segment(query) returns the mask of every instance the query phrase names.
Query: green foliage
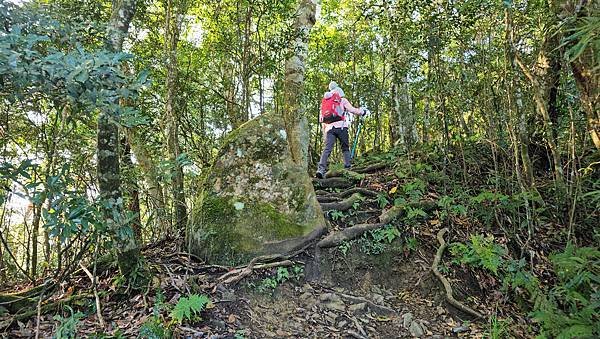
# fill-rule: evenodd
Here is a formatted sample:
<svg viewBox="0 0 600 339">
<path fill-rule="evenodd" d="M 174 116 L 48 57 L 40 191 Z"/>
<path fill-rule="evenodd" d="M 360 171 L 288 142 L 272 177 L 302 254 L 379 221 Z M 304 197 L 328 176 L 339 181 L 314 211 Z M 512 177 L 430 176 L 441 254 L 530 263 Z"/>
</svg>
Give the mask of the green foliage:
<svg viewBox="0 0 600 339">
<path fill-rule="evenodd" d="M 438 216 L 441 221 L 446 220 L 450 217 L 466 216 L 467 210 L 465 206 L 457 203 L 456 198 L 446 195 L 444 195 L 438 199 L 437 204 L 439 208 Z"/>
<path fill-rule="evenodd" d="M 427 218 L 428 214 L 422 209 L 417 207 L 413 207 L 407 206 L 406 209 L 406 214 L 405 219 L 409 221 L 412 221 L 423 218 Z"/>
<path fill-rule="evenodd" d="M 419 201 L 422 197 L 426 189 L 427 185 L 423 180 L 419 179 L 415 179 L 403 185 L 402 189 L 404 193 L 407 197 L 409 201 Z"/>
<path fill-rule="evenodd" d="M 600 336 L 600 251 L 596 248 L 585 247 L 577 248 L 569 243 L 564 252 L 555 254 L 550 257 L 558 277 L 558 284 L 550 290 L 547 297 L 538 296 L 536 304 L 536 311 L 532 314 L 542 325 L 542 338 L 554 337 L 559 338 L 591 338 Z"/>
<path fill-rule="evenodd" d="M 331 219 L 335 221 L 340 220 L 345 216 L 344 212 L 336 210 L 334 210 L 329 212 L 329 217 L 330 215 Z"/>
<path fill-rule="evenodd" d="M 338 248 L 342 254 L 342 255 L 346 256 L 348 251 L 351 247 L 352 246 L 352 242 L 350 241 L 345 241 L 343 242 L 338 247 Z"/>
<path fill-rule="evenodd" d="M 506 319 L 499 319 L 497 315 L 492 315 L 489 320 L 489 327 L 485 337 L 492 339 L 502 339 L 511 337 L 509 331 L 510 321 Z"/>
<path fill-rule="evenodd" d="M 201 320 L 200 313 L 210 302 L 209 298 L 204 295 L 191 294 L 187 297 L 181 297 L 171 312 L 171 316 L 174 321 L 180 324 L 186 321 L 192 322 L 196 321 Z"/>
<path fill-rule="evenodd" d="M 165 304 L 165 299 L 163 294 L 161 290 L 159 289 L 156 294 L 152 312 L 152 316 L 151 316 L 141 325 L 138 337 L 141 338 L 153 339 L 170 338 L 172 337 L 172 331 L 165 324 L 165 322 L 162 316 L 162 311 L 168 307 L 168 304 Z"/>
<path fill-rule="evenodd" d="M 291 279 L 299 280 L 303 277 L 304 273 L 304 269 L 302 265 L 293 265 L 291 273 L 287 267 L 278 267 L 275 272 L 274 276 L 270 276 L 263 279 L 257 287 L 257 290 L 262 293 L 273 293 L 276 288 L 281 284 Z"/>
<path fill-rule="evenodd" d="M 167 328 L 162 320 L 157 316 L 153 315 L 144 322 L 140 328 L 138 337 L 146 339 L 155 339 L 172 338 L 172 332 Z"/>
<path fill-rule="evenodd" d="M 360 246 L 361 252 L 370 255 L 377 255 L 383 253 L 389 244 L 393 241 L 400 236 L 400 232 L 396 227 L 389 225 L 385 226 L 385 227 L 369 231 L 360 238 L 358 242 Z"/>
<path fill-rule="evenodd" d="M 69 339 L 77 337 L 77 327 L 81 319 L 84 318 L 84 314 L 80 312 L 74 313 L 73 309 L 66 305 L 65 307 L 69 313 L 69 317 L 63 317 L 59 315 L 54 315 L 53 319 L 59 322 L 54 335 L 55 339 Z"/>
<path fill-rule="evenodd" d="M 527 270 L 527 264 L 524 258 L 519 259 L 521 260 L 509 260 L 505 262 L 503 278 L 503 288 L 506 292 L 511 289 L 516 290 L 520 288 L 523 288 L 531 294 L 536 292 L 539 286 L 539 282 L 537 278 Z"/>
<path fill-rule="evenodd" d="M 593 56 L 597 61 L 600 56 L 600 17 L 592 15 L 589 16 L 581 17 L 576 20 L 576 26 L 568 30 L 570 34 L 564 38 L 563 45 L 570 45 L 566 53 L 570 63 L 578 58 L 589 48 Z M 595 69 L 597 70 L 600 66 L 596 64 Z"/>
<path fill-rule="evenodd" d="M 486 269 L 498 276 L 498 270 L 504 262 L 503 257 L 506 253 L 505 249 L 494 241 L 494 237 L 490 235 L 486 237 L 482 235 L 471 235 L 471 242 L 467 244 L 457 243 L 450 244 L 450 251 L 455 258 L 457 263 L 462 264 L 466 264 Z"/>
<path fill-rule="evenodd" d="M 383 193 L 379 193 L 377 196 L 377 202 L 380 209 L 382 209 L 386 207 L 390 203 L 388 199 L 387 194 Z"/>
</svg>

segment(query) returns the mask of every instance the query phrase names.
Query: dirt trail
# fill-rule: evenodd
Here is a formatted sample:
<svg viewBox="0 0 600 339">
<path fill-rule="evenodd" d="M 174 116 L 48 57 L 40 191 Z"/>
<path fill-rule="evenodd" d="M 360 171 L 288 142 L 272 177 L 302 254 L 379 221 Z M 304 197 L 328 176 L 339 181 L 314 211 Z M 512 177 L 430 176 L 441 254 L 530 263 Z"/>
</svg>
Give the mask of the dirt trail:
<svg viewBox="0 0 600 339">
<path fill-rule="evenodd" d="M 383 241 L 368 231 L 353 240 L 343 242 L 339 247 L 323 248 L 315 247 L 294 260 L 304 265 L 304 277 L 298 280 L 290 279 L 278 286 L 269 293 L 257 292 L 266 278 L 255 277 L 249 287 L 226 292 L 240 295 L 245 302 L 242 314 L 238 321 L 246 337 L 301 338 L 381 338 L 424 337 L 437 338 L 456 336 L 479 337 L 483 330 L 479 324 L 460 321 L 469 317 L 445 304 L 443 288 L 431 272 L 431 264 L 436 251 L 434 231 L 406 234 L 410 228 L 395 221 L 388 224 L 399 231 L 391 242 Z M 382 166 L 367 167 L 357 170 L 363 174 L 336 172 L 330 173 L 329 178 L 314 181 L 316 191 L 330 223 L 329 235 L 336 234 L 356 225 L 375 225 L 382 221 L 380 217 L 389 206 L 382 208 L 378 201 L 378 195 L 388 193 L 388 183 L 384 182 L 389 175 Z"/>
<path fill-rule="evenodd" d="M 354 172 L 332 172 L 330 178 L 315 181 L 316 191 L 330 224 L 328 236 L 339 234 L 359 225 L 389 225 L 357 235 L 355 239 L 343 241 L 337 246 L 320 247 L 314 244 L 298 255 L 286 261 L 285 266 L 263 269 L 258 268 L 236 283 L 215 285 L 215 280 L 228 271 L 227 267 L 207 265 L 181 252 L 182 243 L 172 240 L 152 245 L 143 252 L 156 276 L 147 291 L 138 295 L 119 295 L 114 287 L 114 272 L 104 271 L 98 279 L 103 315 L 107 327 L 100 329 L 93 307 L 78 323 L 78 337 L 88 337 L 95 333 L 119 334 L 126 337 L 149 337 L 140 334 L 141 329 L 155 314 L 160 301 L 173 305 L 182 296 L 192 293 L 207 294 L 213 305 L 202 313 L 202 319 L 194 323 L 172 324 L 167 307 L 157 311 L 159 323 L 172 329 L 176 338 L 401 338 L 419 337 L 436 338 L 462 336 L 483 338 L 485 324 L 466 321 L 470 317 L 447 305 L 441 285 L 431 272 L 431 264 L 437 248 L 435 234 L 441 225 L 412 226 L 404 224 L 390 214 L 392 204 L 383 204 L 382 199 L 398 183 L 392 171 L 380 165 L 361 167 Z M 30 337 L 35 335 L 36 318 L 15 322 L 1 337 Z M 477 305 L 477 291 L 468 284 L 455 283 L 455 293 L 458 300 L 474 299 L 468 304 Z M 52 314 L 40 316 L 39 337 L 51 337 L 58 325 Z M 89 291 L 89 279 L 85 275 L 73 277 L 64 290 Z"/>
</svg>

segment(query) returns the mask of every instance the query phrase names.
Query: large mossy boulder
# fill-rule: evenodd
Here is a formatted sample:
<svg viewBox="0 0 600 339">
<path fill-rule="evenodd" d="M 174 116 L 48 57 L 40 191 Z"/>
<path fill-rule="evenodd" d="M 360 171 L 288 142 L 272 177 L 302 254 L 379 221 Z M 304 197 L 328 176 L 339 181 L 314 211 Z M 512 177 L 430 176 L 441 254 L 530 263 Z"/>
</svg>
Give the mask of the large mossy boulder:
<svg viewBox="0 0 600 339">
<path fill-rule="evenodd" d="M 202 186 L 203 192 L 196 200 L 188 227 L 187 242 L 190 252 L 200 256 L 211 262 L 233 264 L 245 262 L 258 255 L 284 253 L 296 250 L 312 239 L 321 235 L 325 229 L 325 221 L 309 177 L 304 169 L 293 161 L 287 145 L 287 135 L 281 118 L 270 114 L 266 114 L 246 123 L 229 135 Z"/>
</svg>

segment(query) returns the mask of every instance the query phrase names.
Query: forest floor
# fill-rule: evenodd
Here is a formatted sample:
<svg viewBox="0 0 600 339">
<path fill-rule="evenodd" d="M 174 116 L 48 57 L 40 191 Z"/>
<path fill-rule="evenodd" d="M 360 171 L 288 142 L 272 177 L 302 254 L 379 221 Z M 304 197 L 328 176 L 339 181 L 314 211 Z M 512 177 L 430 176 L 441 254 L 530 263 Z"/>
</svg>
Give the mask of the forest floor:
<svg viewBox="0 0 600 339">
<path fill-rule="evenodd" d="M 147 246 L 143 253 L 154 276 L 147 289 L 140 292 L 123 291 L 114 269 L 101 272 L 98 278 L 99 299 L 105 326 L 100 328 L 89 278 L 81 270 L 46 303 L 65 300 L 75 292 L 86 293 L 83 298 L 69 301 L 69 307 L 86 314 L 74 317 L 67 311 L 59 318 L 50 313 L 19 320 L 0 315 L 0 328 L 7 328 L 0 338 L 32 337 L 38 332 L 41 337 L 51 337 L 72 319 L 78 337 L 160 337 L 163 330 L 171 331 L 174 337 L 197 338 L 316 338 L 489 337 L 490 326 L 487 321 L 488 316 L 511 314 L 511 333 L 515 336 L 526 336 L 527 320 L 509 303 L 502 303 L 502 296 L 485 288 L 499 284 L 490 275 L 476 275 L 471 270 L 457 266 L 447 269 L 451 265 L 446 258 L 443 271 L 453 286 L 455 297 L 484 315 L 486 320 L 478 320 L 446 303 L 444 287 L 432 272 L 432 264 L 439 245 L 435 235 L 443 227 L 437 219 L 431 219 L 425 223 L 409 225 L 394 221 L 394 231 L 375 230 L 331 248 L 313 246 L 271 268 L 261 269 L 257 266 L 250 275 L 232 284 L 215 284 L 219 277 L 233 268 L 205 264 L 182 252 L 180 240 L 171 239 Z M 344 188 L 325 188 L 327 181 L 314 180 L 321 201 L 340 203 L 344 191 L 357 187 L 377 193 L 387 193 L 399 184 L 391 169 L 381 168 L 354 178 L 351 186 Z M 374 223 L 386 208 L 374 195 L 354 202 L 346 211 L 328 211 L 331 235 L 355 225 Z M 180 298 L 194 293 L 205 294 L 212 301 L 201 314 L 191 321 L 178 324 L 171 320 L 170 311 Z M 460 227 L 454 227 L 452 238 L 468 237 Z M 436 192 L 427 192 L 423 199 L 434 196 Z"/>
</svg>

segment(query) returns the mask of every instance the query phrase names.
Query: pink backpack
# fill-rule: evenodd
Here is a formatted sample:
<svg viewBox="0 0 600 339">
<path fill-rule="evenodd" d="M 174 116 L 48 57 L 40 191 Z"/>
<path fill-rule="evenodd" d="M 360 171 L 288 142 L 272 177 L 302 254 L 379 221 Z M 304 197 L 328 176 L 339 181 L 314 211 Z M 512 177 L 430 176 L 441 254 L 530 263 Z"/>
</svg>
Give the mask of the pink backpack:
<svg viewBox="0 0 600 339">
<path fill-rule="evenodd" d="M 345 120 L 344 110 L 341 103 L 342 99 L 337 91 L 333 91 L 333 95 L 324 97 L 321 102 L 320 113 L 320 122 L 327 123 L 327 124 L 339 121 Z"/>
</svg>

